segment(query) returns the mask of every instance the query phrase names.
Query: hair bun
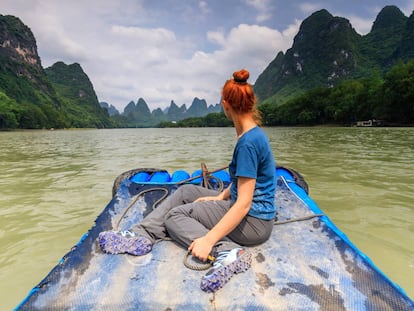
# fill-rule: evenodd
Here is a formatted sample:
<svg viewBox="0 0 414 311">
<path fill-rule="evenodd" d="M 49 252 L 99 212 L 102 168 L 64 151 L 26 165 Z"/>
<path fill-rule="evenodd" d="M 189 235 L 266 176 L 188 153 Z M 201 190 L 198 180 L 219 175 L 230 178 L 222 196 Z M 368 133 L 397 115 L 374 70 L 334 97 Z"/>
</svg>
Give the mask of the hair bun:
<svg viewBox="0 0 414 311">
<path fill-rule="evenodd" d="M 242 69 L 233 73 L 233 78 L 235 82 L 244 83 L 246 83 L 249 77 L 249 71 L 246 70 L 246 69 Z"/>
</svg>

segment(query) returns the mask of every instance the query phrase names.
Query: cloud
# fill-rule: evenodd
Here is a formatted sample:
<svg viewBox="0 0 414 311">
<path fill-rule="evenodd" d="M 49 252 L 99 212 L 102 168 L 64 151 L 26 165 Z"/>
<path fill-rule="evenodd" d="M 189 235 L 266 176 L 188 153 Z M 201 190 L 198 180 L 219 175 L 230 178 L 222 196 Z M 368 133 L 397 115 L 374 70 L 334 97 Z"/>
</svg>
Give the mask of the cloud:
<svg viewBox="0 0 414 311">
<path fill-rule="evenodd" d="M 120 35 L 124 38 L 141 38 L 129 43 L 129 48 L 125 49 L 126 43 L 108 45 L 104 54 L 108 59 L 102 59 L 102 63 L 109 63 L 104 69 L 94 68 L 90 71 L 95 73 L 99 72 L 99 77 L 94 78 L 95 84 L 103 100 L 109 101 L 104 98 L 111 97 L 111 93 L 121 90 L 125 97 L 135 100 L 142 96 L 153 109 L 158 107 L 165 108 L 173 99 L 178 105 L 185 104 L 190 105 L 194 97 L 205 98 L 210 105 L 218 103 L 222 86 L 235 70 L 246 67 L 251 73 L 250 83 L 254 83 L 257 77 L 275 57 L 278 51 L 285 50 L 292 44 L 293 32 L 294 25 L 283 33 L 263 26 L 241 24 L 227 32 L 210 32 L 206 35 L 208 39 L 218 45 L 218 48 L 210 52 L 199 50 L 193 52 L 190 57 L 186 57 L 185 48 L 187 43 L 177 39 L 173 32 L 165 29 L 126 29 L 122 27 L 116 27 L 112 34 Z"/>
<path fill-rule="evenodd" d="M 176 40 L 174 32 L 167 29 L 161 28 L 156 28 L 152 29 L 136 27 L 128 27 L 124 26 L 114 25 L 111 29 L 112 34 L 118 36 L 127 37 L 128 39 L 139 40 L 145 40 L 149 43 L 157 45 L 168 43 Z"/>
<path fill-rule="evenodd" d="M 162 28 L 151 28 L 117 25 L 113 25 L 102 35 L 106 40 L 95 40 L 87 58 L 81 65 L 92 81 L 97 92 L 99 100 L 112 104 L 122 111 L 128 102 L 132 100 L 136 101 L 140 97 L 144 98 L 151 109 L 164 108 L 173 100 L 179 105 L 185 104 L 189 107 L 194 97 L 205 98 L 208 104 L 215 104 L 219 102 L 221 88 L 225 80 L 229 78 L 234 71 L 243 68 L 249 69 L 251 73 L 250 83 L 254 83 L 257 77 L 275 57 L 278 51 L 284 51 L 291 45 L 293 37 L 300 25 L 292 25 L 282 32 L 263 26 L 241 24 L 227 31 L 207 32 L 206 39 L 215 44 L 216 48 L 209 52 L 198 50 L 188 53 L 192 48 L 191 44 L 170 29 Z"/>
<path fill-rule="evenodd" d="M 293 38 L 299 26 L 297 21 L 280 31 L 266 26 L 250 25 L 237 22 L 237 16 L 220 15 L 216 7 L 210 7 L 209 1 L 197 1 L 189 16 L 202 15 L 206 20 L 194 22 L 196 32 L 184 31 L 183 25 L 188 25 L 188 20 L 177 20 L 160 23 L 170 16 L 167 8 L 151 3 L 151 7 L 144 7 L 144 1 L 92 0 L 86 2 L 78 0 L 60 1 L 33 0 L 29 2 L 21 0 L 4 0 L 5 13 L 17 16 L 32 29 L 37 41 L 40 56 L 44 67 L 50 66 L 57 61 L 63 61 L 68 64 L 75 62 L 79 63 L 92 82 L 99 100 L 108 102 L 121 110 L 132 100 L 136 101 L 140 97 L 144 98 L 151 109 L 167 107 L 172 99 L 179 105 L 184 104 L 190 105 L 194 97 L 205 98 L 209 104 L 218 103 L 222 86 L 235 70 L 246 67 L 251 73 L 250 83 L 254 83 L 257 77 L 275 57 L 279 51 L 284 51 L 291 46 Z M 265 19 L 267 12 L 271 12 L 271 1 L 248 0 L 249 5 L 257 11 L 257 20 Z M 224 18 L 228 24 L 220 22 L 220 18 Z M 214 26 L 210 21 L 214 16 Z M 208 31 L 216 27 L 216 31 Z M 240 20 L 246 20 L 244 15 Z"/>
<path fill-rule="evenodd" d="M 270 4 L 270 0 L 245 0 L 246 4 L 252 7 L 258 11 L 258 14 L 256 18 L 256 21 L 260 23 L 270 19 L 272 16 L 271 11 L 272 13 L 272 9 Z"/>
<path fill-rule="evenodd" d="M 199 8 L 202 15 L 206 15 L 211 12 L 210 8 L 208 7 L 208 3 L 205 1 L 200 1 L 199 4 Z"/>
<path fill-rule="evenodd" d="M 197 51 L 190 60 L 184 61 L 187 65 L 183 68 L 191 68 L 191 72 L 187 72 L 189 77 L 196 76 L 201 77 L 192 86 L 192 90 L 197 90 L 201 97 L 206 98 L 209 103 L 215 99 L 213 103 L 218 102 L 220 95 L 220 89 L 226 79 L 230 78 L 232 73 L 238 69 L 245 68 L 249 70 L 251 74 L 250 82 L 253 84 L 258 76 L 274 58 L 279 50 L 285 51 L 291 44 L 293 38 L 291 30 L 284 33 L 262 26 L 241 24 L 236 27 L 231 29 L 228 33 L 218 32 L 209 32 L 207 37 L 215 43 L 220 45 L 220 48 L 210 53 L 201 51 Z"/>
<path fill-rule="evenodd" d="M 207 32 L 207 37 L 209 41 L 218 45 L 223 46 L 226 44 L 226 39 L 224 33 L 219 31 L 211 31 Z"/>
<path fill-rule="evenodd" d="M 373 19 L 365 19 L 355 15 L 350 15 L 346 17 L 354 28 L 359 34 L 364 35 L 370 32 L 371 29 L 375 18 Z"/>
<path fill-rule="evenodd" d="M 302 22 L 301 20 L 295 19 L 293 23 L 289 25 L 288 26 L 285 30 L 282 31 L 282 36 L 285 40 L 286 47 L 283 51 L 287 50 L 288 46 L 289 48 L 293 42 L 293 40 L 294 36 L 298 33 L 300 26 Z"/>
<path fill-rule="evenodd" d="M 321 3 L 316 3 L 304 2 L 306 3 L 301 3 L 298 5 L 299 9 L 303 14 L 308 15 L 314 13 L 314 12 L 326 7 L 326 5 Z"/>
<path fill-rule="evenodd" d="M 400 8 L 404 13 L 407 16 L 409 16 L 414 13 L 414 0 L 408 0 L 405 5 L 400 7 Z"/>
</svg>

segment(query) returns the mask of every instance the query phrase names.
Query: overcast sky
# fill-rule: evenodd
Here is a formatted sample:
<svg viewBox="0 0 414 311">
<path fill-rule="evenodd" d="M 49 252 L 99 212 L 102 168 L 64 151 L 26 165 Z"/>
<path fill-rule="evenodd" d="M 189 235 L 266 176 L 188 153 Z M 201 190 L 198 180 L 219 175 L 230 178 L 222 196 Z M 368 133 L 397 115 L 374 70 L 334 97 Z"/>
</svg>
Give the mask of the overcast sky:
<svg viewBox="0 0 414 311">
<path fill-rule="evenodd" d="M 151 109 L 168 107 L 172 99 L 178 105 L 186 104 L 188 109 L 194 97 L 206 99 L 208 105 L 219 103 L 221 86 L 236 69 L 245 68 L 251 72 L 250 83 L 254 83 L 258 76 L 276 56 L 279 51 L 285 52 L 290 47 L 301 22 L 312 13 L 323 8 L 327 9 L 332 15 L 348 18 L 356 31 L 361 34 L 368 33 L 378 13 L 384 6 L 392 4 L 398 6 L 406 16 L 410 16 L 414 8 L 414 0 L 395 0 L 391 2 L 380 0 L 322 0 L 318 1 L 280 0 L 69 0 L 0 0 L 0 14 L 5 15 L 9 14 L 19 17 L 34 33 L 43 67 L 48 67 L 59 60 L 68 64 L 79 63 L 92 82 L 99 100 L 113 105 L 121 111 L 132 99 L 135 103 L 142 96 Z"/>
</svg>

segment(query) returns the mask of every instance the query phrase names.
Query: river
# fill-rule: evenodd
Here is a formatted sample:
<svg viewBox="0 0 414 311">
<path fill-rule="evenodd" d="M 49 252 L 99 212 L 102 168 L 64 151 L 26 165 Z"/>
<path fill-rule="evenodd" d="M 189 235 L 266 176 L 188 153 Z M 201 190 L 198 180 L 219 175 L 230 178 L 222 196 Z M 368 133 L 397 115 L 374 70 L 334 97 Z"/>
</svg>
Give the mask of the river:
<svg viewBox="0 0 414 311">
<path fill-rule="evenodd" d="M 191 172 L 200 168 L 200 163 L 204 161 L 211 170 L 227 165 L 230 160 L 235 140 L 234 128 L 197 128 L 193 129 L 130 129 L 31 131 L 0 132 L 0 310 L 12 310 L 47 274 L 93 224 L 96 218 L 110 200 L 113 181 L 117 175 L 132 168 L 143 167 L 165 168 L 170 171 L 184 169 Z M 414 296 L 414 128 L 344 128 L 318 127 L 314 128 L 266 128 L 276 160 L 278 165 L 294 168 L 304 176 L 310 187 L 310 195 L 344 233 L 392 280 L 401 286 L 410 297 Z"/>
</svg>

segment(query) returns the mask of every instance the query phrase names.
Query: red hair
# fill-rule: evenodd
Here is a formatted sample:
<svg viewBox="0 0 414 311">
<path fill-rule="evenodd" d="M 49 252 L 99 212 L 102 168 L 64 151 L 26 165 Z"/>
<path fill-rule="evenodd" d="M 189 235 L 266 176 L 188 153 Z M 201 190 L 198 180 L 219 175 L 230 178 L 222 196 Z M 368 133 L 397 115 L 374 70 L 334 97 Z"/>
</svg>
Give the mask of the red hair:
<svg viewBox="0 0 414 311">
<path fill-rule="evenodd" d="M 256 123 L 261 124 L 261 117 L 259 112 L 256 106 L 256 98 L 251 85 L 247 81 L 249 77 L 250 73 L 246 69 L 242 69 L 233 73 L 233 78 L 226 81 L 223 87 L 222 92 L 222 99 L 229 103 L 233 110 L 237 113 L 243 114 L 248 113 L 252 113 Z"/>
</svg>

